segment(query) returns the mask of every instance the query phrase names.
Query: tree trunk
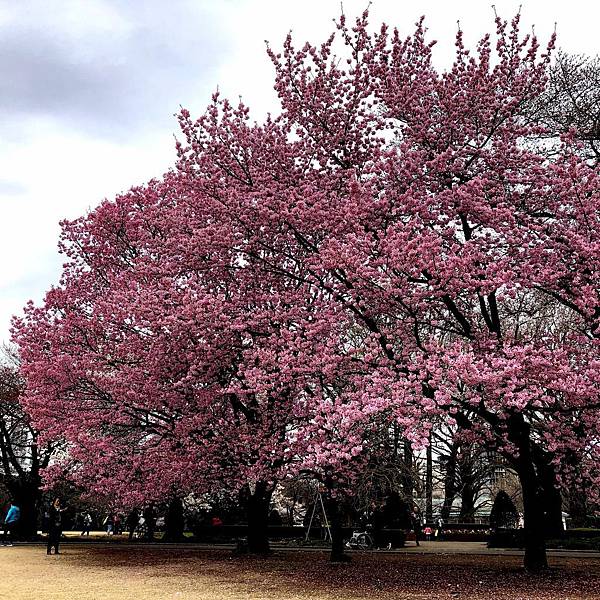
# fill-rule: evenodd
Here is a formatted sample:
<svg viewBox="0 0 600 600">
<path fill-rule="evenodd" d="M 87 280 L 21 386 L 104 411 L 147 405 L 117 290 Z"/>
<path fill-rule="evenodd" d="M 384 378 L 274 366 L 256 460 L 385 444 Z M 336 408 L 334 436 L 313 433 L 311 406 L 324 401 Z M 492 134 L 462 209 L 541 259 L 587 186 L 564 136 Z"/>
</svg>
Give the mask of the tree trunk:
<svg viewBox="0 0 600 600">
<path fill-rule="evenodd" d="M 326 516 L 329 522 L 332 540 L 332 544 L 330 558 L 330 562 L 348 562 L 352 559 L 344 552 L 343 527 L 343 511 L 339 499 L 328 494 L 324 496 L 327 514 Z"/>
<path fill-rule="evenodd" d="M 468 484 L 464 484 L 460 492 L 461 498 L 461 503 L 460 518 L 461 522 L 470 522 L 474 521 L 475 511 L 475 491 L 472 486 Z"/>
<path fill-rule="evenodd" d="M 519 477 L 522 488 L 524 512 L 524 523 L 525 547 L 524 566 L 527 570 L 534 571 L 538 571 L 548 567 L 546 552 L 544 533 L 544 521 L 543 514 L 540 503 L 541 499 L 539 486 L 533 468 L 531 471 L 524 473 L 519 472 Z"/>
<path fill-rule="evenodd" d="M 20 518 L 17 527 L 17 534 L 21 539 L 28 540 L 33 540 L 37 538 L 38 524 L 38 508 L 40 497 L 40 492 L 38 487 L 34 484 L 25 484 L 19 482 L 14 485 L 7 485 L 12 497 L 19 507 L 21 512 Z"/>
<path fill-rule="evenodd" d="M 562 498 L 560 490 L 557 485 L 554 467 L 548 460 L 537 461 L 537 466 L 540 478 L 542 489 L 542 496 L 543 508 L 545 515 L 545 533 L 547 538 L 558 538 L 562 536 L 564 532 L 562 517 Z"/>
<path fill-rule="evenodd" d="M 529 571 L 540 571 L 548 567 L 544 530 L 543 494 L 539 475 L 534 464 L 530 436 L 530 427 L 519 414 L 510 420 L 509 438 L 516 444 L 519 453 L 515 461 L 517 473 L 520 481 L 523 496 L 525 549 L 524 564 L 525 569 Z"/>
<path fill-rule="evenodd" d="M 447 522 L 450 516 L 454 499 L 455 497 L 453 493 L 449 494 L 447 493 L 444 498 L 444 501 L 441 509 L 440 516 L 444 522 Z"/>
<path fill-rule="evenodd" d="M 450 448 L 450 452 L 445 464 L 444 483 L 444 500 L 440 517 L 446 522 L 450 516 L 453 503 L 456 496 L 456 477 L 457 457 L 458 445 L 454 442 Z"/>
<path fill-rule="evenodd" d="M 412 500 L 413 496 L 414 488 L 413 451 L 410 443 L 408 440 L 404 440 L 403 447 L 404 445 L 404 460 L 405 470 L 402 482 L 403 491 L 406 498 Z"/>
<path fill-rule="evenodd" d="M 429 438 L 429 443 L 426 450 L 426 470 L 425 493 L 426 498 L 425 517 L 428 524 L 433 523 L 433 469 L 432 446 L 432 439 L 430 433 Z"/>
<path fill-rule="evenodd" d="M 569 493 L 569 504 L 570 526 L 576 528 L 587 527 L 589 519 L 588 514 L 588 510 L 586 494 L 583 490 L 571 490 Z"/>
<path fill-rule="evenodd" d="M 170 501 L 165 521 L 165 533 L 164 540 L 170 542 L 179 542 L 183 540 L 184 536 L 184 520 L 183 503 L 181 497 L 174 497 Z"/>
<path fill-rule="evenodd" d="M 261 481 L 256 484 L 254 491 L 248 494 L 247 503 L 247 517 L 248 527 L 247 531 L 248 545 L 248 552 L 254 554 L 266 554 L 270 553 L 270 548 L 267 529 L 270 503 L 273 489 L 269 487 L 267 483 Z"/>
</svg>

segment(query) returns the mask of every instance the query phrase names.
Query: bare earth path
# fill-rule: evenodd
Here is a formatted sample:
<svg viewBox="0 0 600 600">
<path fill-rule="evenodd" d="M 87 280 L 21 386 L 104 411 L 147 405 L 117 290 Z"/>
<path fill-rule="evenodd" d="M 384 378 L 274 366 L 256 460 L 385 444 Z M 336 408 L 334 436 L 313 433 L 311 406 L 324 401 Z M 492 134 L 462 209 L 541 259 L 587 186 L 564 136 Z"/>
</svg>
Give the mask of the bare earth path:
<svg viewBox="0 0 600 600">
<path fill-rule="evenodd" d="M 277 552 L 267 559 L 233 557 L 229 551 L 170 548 L 88 546 L 65 544 L 64 555 L 47 557 L 42 546 L 19 546 L 0 549 L 0 600 L 13 600 L 243 600 L 329 600 L 338 599 L 363 600 L 377 598 L 388 600 L 438 598 L 491 599 L 543 599 L 561 600 L 600 599 L 600 558 L 553 557 L 551 571 L 543 577 L 533 577 L 521 572 L 519 557 L 494 555 L 384 554 L 356 554 L 351 565 L 329 565 L 323 552 Z"/>
</svg>

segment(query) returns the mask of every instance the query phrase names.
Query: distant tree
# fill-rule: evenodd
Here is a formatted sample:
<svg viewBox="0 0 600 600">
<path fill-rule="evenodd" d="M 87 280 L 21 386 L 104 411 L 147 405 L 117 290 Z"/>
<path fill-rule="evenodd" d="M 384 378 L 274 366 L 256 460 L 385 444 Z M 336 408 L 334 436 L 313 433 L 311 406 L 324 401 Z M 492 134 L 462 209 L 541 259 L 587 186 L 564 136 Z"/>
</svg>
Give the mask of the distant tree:
<svg viewBox="0 0 600 600">
<path fill-rule="evenodd" d="M 574 55 L 560 52 L 549 71 L 548 85 L 543 93 L 531 103 L 531 115 L 534 120 L 544 126 L 545 130 L 543 137 L 558 137 L 572 130 L 577 140 L 581 142 L 583 156 L 596 164 L 600 164 L 600 57 L 596 56 Z"/>
<path fill-rule="evenodd" d="M 496 496 L 490 513 L 490 526 L 494 529 L 498 529 L 502 528 L 513 529 L 517 527 L 519 517 L 518 512 L 513 501 L 504 490 L 500 490 Z"/>
<path fill-rule="evenodd" d="M 38 432 L 32 425 L 29 417 L 21 404 L 21 399 L 24 389 L 24 382 L 18 370 L 18 361 L 13 353 L 5 350 L 0 361 L 0 484 L 4 486 L 13 500 L 18 504 L 21 510 L 21 518 L 18 526 L 20 534 L 27 539 L 32 538 L 36 535 L 38 526 L 38 512 L 42 496 L 41 487 L 41 470 L 47 467 L 54 451 L 55 444 L 50 443 L 38 444 Z"/>
</svg>

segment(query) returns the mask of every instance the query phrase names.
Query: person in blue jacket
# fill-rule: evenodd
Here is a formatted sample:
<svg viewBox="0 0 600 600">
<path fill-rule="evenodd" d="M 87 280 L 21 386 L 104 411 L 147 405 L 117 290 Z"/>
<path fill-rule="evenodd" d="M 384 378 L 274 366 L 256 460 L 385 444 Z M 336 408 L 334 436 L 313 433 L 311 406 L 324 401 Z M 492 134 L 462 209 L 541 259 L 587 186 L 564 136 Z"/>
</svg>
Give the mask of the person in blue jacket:
<svg viewBox="0 0 600 600">
<path fill-rule="evenodd" d="M 3 546 L 12 546 L 12 537 L 13 531 L 17 524 L 20 518 L 21 512 L 19 506 L 13 501 L 10 506 L 5 518 L 3 529 L 4 527 Z"/>
</svg>

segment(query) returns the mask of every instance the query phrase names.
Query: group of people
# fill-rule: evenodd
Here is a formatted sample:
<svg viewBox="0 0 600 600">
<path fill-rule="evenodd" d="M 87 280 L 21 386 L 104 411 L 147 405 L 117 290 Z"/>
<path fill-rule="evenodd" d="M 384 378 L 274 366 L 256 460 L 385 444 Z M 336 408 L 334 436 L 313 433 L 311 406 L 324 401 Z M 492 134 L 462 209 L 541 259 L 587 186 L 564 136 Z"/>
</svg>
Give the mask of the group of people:
<svg viewBox="0 0 600 600">
<path fill-rule="evenodd" d="M 55 498 L 44 514 L 45 526 L 48 535 L 47 540 L 47 555 L 60 554 L 59 547 L 63 529 L 65 508 L 59 498 Z M 156 529 L 157 515 L 153 505 L 149 505 L 142 512 L 138 509 L 133 509 L 125 520 L 124 524 L 129 536 L 129 540 L 132 540 L 135 534 L 148 540 L 153 540 Z M 2 524 L 3 528 L 2 546 L 13 546 L 14 533 L 21 518 L 21 509 L 17 501 L 11 501 Z M 108 534 L 119 534 L 123 532 L 122 520 L 120 515 L 108 515 L 104 521 Z M 88 510 L 81 515 L 82 536 L 89 536 L 93 520 L 92 516 Z"/>
<path fill-rule="evenodd" d="M 50 506 L 47 512 L 48 533 L 47 546 L 47 554 L 51 555 L 54 548 L 54 554 L 59 554 L 59 547 L 63 524 L 63 515 L 64 509 L 61 504 L 60 499 L 56 498 Z M 18 525 L 21 518 L 21 509 L 19 505 L 16 501 L 12 501 L 4 519 L 3 526 L 4 531 L 2 541 L 2 546 L 12 546 L 14 533 Z"/>
<path fill-rule="evenodd" d="M 107 516 L 103 523 L 106 529 L 107 535 L 120 535 L 124 530 L 128 532 L 128 538 L 130 542 L 135 536 L 152 541 L 156 530 L 157 515 L 153 505 L 149 505 L 141 511 L 137 508 L 133 508 L 124 521 L 120 514 L 112 514 Z"/>
<path fill-rule="evenodd" d="M 124 518 L 122 514 L 116 513 L 112 513 L 105 516 L 101 523 L 102 527 L 108 536 L 120 535 L 127 531 L 130 542 L 135 537 L 144 538 L 150 540 L 154 539 L 154 534 L 156 530 L 157 516 L 154 506 L 150 505 L 142 510 L 135 508 Z M 89 536 L 93 518 L 88 510 L 79 516 L 82 527 L 81 536 Z"/>
<path fill-rule="evenodd" d="M 153 540 L 156 527 L 157 516 L 153 505 L 149 505 L 142 511 L 136 508 L 131 511 L 125 520 L 125 527 L 128 532 L 129 540 L 136 534 L 149 540 Z M 63 526 L 63 514 L 66 509 L 62 505 L 59 498 L 55 498 L 46 513 L 48 534 L 47 543 L 47 554 L 59 554 L 59 547 Z M 442 539 L 443 522 L 441 518 L 437 519 L 435 530 L 429 525 L 423 522 L 423 518 L 419 508 L 415 505 L 412 510 L 411 517 L 411 522 L 415 537 L 416 546 L 419 546 L 424 534 L 428 542 L 434 534 L 436 539 Z M 17 502 L 12 501 L 6 514 L 3 525 L 4 533 L 2 540 L 3 546 L 12 546 L 13 533 L 21 517 L 21 510 Z M 114 535 L 122 533 L 122 521 L 120 515 L 108 515 L 104 521 L 108 535 Z M 89 535 L 93 520 L 90 512 L 85 512 L 82 517 L 83 528 L 81 535 Z M 213 526 L 217 524 L 214 519 Z M 218 524 L 222 523 L 218 518 Z"/>
</svg>

